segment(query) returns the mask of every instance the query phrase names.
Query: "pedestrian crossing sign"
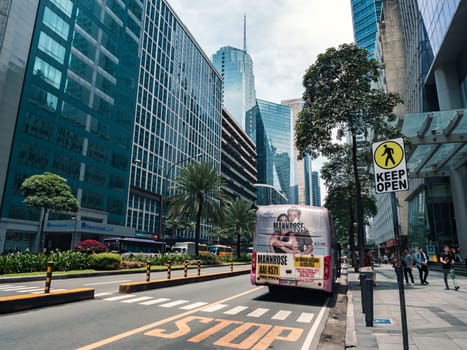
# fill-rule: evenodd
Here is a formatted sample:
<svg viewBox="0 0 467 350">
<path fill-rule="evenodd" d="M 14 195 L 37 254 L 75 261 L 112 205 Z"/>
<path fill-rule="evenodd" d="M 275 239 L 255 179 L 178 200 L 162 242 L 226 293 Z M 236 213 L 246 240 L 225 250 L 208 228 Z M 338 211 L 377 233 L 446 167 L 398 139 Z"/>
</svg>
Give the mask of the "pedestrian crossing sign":
<svg viewBox="0 0 467 350">
<path fill-rule="evenodd" d="M 404 143 L 402 138 L 398 138 L 374 143 L 372 146 L 374 166 L 376 193 L 384 193 L 404 191 L 408 190 L 408 180 L 405 156 Z"/>
</svg>

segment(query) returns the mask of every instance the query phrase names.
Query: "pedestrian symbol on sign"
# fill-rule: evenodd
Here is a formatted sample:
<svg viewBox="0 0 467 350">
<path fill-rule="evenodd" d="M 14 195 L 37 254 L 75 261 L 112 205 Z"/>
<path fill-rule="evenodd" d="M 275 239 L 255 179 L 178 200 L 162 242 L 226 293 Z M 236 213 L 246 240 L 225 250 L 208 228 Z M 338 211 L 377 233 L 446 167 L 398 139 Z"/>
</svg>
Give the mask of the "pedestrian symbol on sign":
<svg viewBox="0 0 467 350">
<path fill-rule="evenodd" d="M 374 159 L 376 163 L 380 168 L 385 169 L 392 169 L 397 167 L 401 162 L 404 157 L 404 152 L 402 146 L 398 143 L 392 141 L 387 141 L 380 144 L 376 149 L 374 153 Z"/>
</svg>

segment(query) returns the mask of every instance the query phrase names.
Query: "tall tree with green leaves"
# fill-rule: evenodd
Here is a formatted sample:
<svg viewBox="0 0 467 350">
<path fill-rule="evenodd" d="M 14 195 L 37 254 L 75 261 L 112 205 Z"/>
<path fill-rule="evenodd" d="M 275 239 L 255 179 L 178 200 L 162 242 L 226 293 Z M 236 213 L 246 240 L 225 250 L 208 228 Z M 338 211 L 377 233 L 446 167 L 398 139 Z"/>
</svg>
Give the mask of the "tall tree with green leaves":
<svg viewBox="0 0 467 350">
<path fill-rule="evenodd" d="M 224 210 L 224 215 L 222 225 L 224 236 L 225 234 L 229 237 L 235 237 L 237 258 L 239 258 L 241 254 L 241 245 L 242 239 L 245 241 L 251 241 L 252 236 L 252 232 L 256 218 L 256 215 L 251 202 L 238 197 L 228 203 Z"/>
<path fill-rule="evenodd" d="M 39 233 L 40 237 L 40 250 L 44 249 L 46 240 L 44 229 L 45 219 L 49 211 L 77 212 L 79 209 L 79 204 L 76 198 L 71 191 L 70 187 L 67 183 L 66 179 L 56 174 L 45 172 L 45 173 L 31 176 L 24 180 L 21 187 L 24 198 L 24 202 L 28 205 L 42 209 L 42 213 L 40 221 L 40 229 Z"/>
<path fill-rule="evenodd" d="M 295 143 L 300 154 L 308 153 L 314 158 L 320 155 L 329 156 L 335 153 L 338 147 L 333 140 L 333 132 L 337 129 L 339 136 L 349 135 L 351 142 L 351 156 L 355 190 L 357 231 L 360 256 L 364 256 L 364 217 L 362 199 L 362 189 L 357 156 L 358 148 L 357 135 L 368 135 L 369 129 L 378 137 L 399 135 L 399 131 L 387 124 L 395 119 L 393 112 L 394 107 L 402 101 L 400 95 L 373 88 L 371 84 L 377 82 L 383 66 L 374 59 L 368 59 L 368 50 L 360 48 L 353 44 L 344 44 L 336 48 L 331 48 L 318 56 L 317 60 L 307 71 L 303 80 L 305 91 L 303 96 L 305 105 L 297 120 L 295 131 Z M 361 258 L 359 265 L 363 266 L 364 262 Z"/>
<path fill-rule="evenodd" d="M 202 220 L 208 224 L 214 224 L 220 221 L 222 214 L 221 206 L 225 199 L 221 187 L 223 183 L 222 176 L 218 174 L 217 170 L 211 163 L 201 162 L 194 162 L 181 169 L 180 175 L 176 178 L 174 187 L 175 193 L 169 199 L 169 206 L 168 215 L 170 220 L 190 222 L 195 222 L 195 248 L 196 254 L 198 254 Z"/>
</svg>

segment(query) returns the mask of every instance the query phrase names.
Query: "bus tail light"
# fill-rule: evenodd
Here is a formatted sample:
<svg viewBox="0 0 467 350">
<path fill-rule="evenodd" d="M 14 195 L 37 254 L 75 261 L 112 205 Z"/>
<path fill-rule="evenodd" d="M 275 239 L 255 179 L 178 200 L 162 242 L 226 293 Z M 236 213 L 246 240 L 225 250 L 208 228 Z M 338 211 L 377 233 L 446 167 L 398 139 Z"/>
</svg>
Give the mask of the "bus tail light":
<svg viewBox="0 0 467 350">
<path fill-rule="evenodd" d="M 256 253 L 254 250 L 252 253 L 252 260 L 251 269 L 251 273 L 255 274 L 256 272 Z"/>
<path fill-rule="evenodd" d="M 331 257 L 329 256 L 325 256 L 324 259 L 324 280 L 328 280 L 330 276 L 331 262 Z"/>
</svg>

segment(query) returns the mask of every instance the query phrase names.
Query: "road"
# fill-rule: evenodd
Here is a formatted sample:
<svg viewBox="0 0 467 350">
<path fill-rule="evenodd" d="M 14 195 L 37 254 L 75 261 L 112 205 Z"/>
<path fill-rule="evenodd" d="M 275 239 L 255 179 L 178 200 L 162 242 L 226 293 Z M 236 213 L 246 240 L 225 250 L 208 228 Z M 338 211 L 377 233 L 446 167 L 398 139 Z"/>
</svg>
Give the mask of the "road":
<svg viewBox="0 0 467 350">
<path fill-rule="evenodd" d="M 0 316 L 0 348 L 11 350 L 22 349 L 48 350 L 78 349 L 82 350 L 101 349 L 165 349 L 169 350 L 204 349 L 281 349 L 302 350 L 315 349 L 326 308 L 327 296 L 322 294 L 306 292 L 289 293 L 281 298 L 275 298 L 269 294 L 267 288 L 250 286 L 249 275 L 241 276 L 126 295 L 122 294 L 103 295 L 92 300 Z"/>
<path fill-rule="evenodd" d="M 141 281 L 145 281 L 146 276 L 144 270 L 139 273 L 133 274 L 126 274 L 107 276 L 98 276 L 81 278 L 63 279 L 52 279 L 52 291 L 63 290 L 67 289 L 87 287 L 88 288 L 94 288 L 96 295 L 106 295 L 118 292 L 118 286 L 120 283 Z M 44 275 L 44 281 L 7 283 L 2 283 L 0 278 L 0 296 L 15 295 L 29 293 L 42 293 L 45 282 L 45 272 Z M 230 271 L 230 266 L 219 266 L 217 267 L 202 268 L 202 274 L 221 272 L 226 272 Z M 164 279 L 167 277 L 167 272 L 151 272 L 151 280 Z M 183 270 L 175 270 L 171 272 L 172 278 L 183 276 Z M 234 266 L 234 270 L 246 269 L 250 265 L 241 265 L 239 266 Z M 187 276 L 193 276 L 197 274 L 196 269 L 190 269 Z"/>
</svg>

